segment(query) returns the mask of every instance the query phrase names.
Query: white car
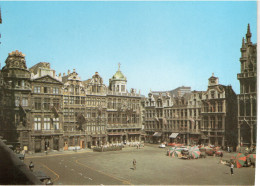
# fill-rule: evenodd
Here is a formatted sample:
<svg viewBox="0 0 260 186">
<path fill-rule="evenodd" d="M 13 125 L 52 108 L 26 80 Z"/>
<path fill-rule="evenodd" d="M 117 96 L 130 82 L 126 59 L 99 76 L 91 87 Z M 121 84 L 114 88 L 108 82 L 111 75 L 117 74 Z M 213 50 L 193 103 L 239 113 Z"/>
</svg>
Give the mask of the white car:
<svg viewBox="0 0 260 186">
<path fill-rule="evenodd" d="M 159 148 L 165 148 L 166 147 L 165 144 L 161 144 L 160 143 Z"/>
</svg>

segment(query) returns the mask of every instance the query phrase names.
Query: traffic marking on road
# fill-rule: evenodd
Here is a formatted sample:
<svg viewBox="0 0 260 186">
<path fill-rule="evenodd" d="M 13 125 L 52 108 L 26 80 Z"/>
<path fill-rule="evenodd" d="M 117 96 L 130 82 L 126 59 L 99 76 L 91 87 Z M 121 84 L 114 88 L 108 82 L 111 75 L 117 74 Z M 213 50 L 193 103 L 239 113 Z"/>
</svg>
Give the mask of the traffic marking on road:
<svg viewBox="0 0 260 186">
<path fill-rule="evenodd" d="M 59 179 L 59 175 L 54 171 L 42 163 L 39 163 L 46 168 L 54 174 L 56 175 L 56 177 L 53 181 L 53 182 Z"/>
</svg>

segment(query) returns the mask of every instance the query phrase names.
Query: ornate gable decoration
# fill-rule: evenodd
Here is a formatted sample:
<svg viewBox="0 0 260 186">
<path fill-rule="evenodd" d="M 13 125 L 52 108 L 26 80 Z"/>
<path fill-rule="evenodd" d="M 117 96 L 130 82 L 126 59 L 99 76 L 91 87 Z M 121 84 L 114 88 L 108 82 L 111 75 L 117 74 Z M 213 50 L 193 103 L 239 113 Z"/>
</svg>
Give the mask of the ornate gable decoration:
<svg viewBox="0 0 260 186">
<path fill-rule="evenodd" d="M 10 53 L 9 54 L 5 62 L 6 64 L 6 68 L 16 68 L 25 69 L 27 70 L 27 68 L 25 59 L 25 55 L 20 52 L 17 50 L 15 51 L 14 51 Z"/>
<path fill-rule="evenodd" d="M 34 79 L 35 82 L 50 83 L 58 84 L 62 84 L 63 83 L 58 80 L 48 75 Z"/>
<path fill-rule="evenodd" d="M 102 85 L 103 84 L 103 80 L 98 73 L 97 71 L 94 76 L 93 74 L 91 81 L 89 82 L 92 84 L 97 84 Z"/>
<path fill-rule="evenodd" d="M 80 77 L 78 76 L 78 72 L 77 74 L 74 68 L 73 72 L 68 75 L 68 80 L 75 80 L 80 81 Z"/>
</svg>

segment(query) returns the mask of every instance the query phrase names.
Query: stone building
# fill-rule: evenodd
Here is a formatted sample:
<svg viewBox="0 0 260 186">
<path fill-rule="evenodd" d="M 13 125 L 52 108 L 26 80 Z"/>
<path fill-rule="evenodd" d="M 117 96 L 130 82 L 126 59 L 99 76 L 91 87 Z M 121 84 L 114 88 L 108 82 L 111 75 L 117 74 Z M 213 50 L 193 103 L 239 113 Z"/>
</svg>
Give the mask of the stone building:
<svg viewBox="0 0 260 186">
<path fill-rule="evenodd" d="M 108 138 L 107 139 L 110 144 L 116 144 L 124 142 L 140 142 L 141 138 L 142 119 L 141 116 L 141 97 L 140 93 L 136 93 L 136 90 L 132 89 L 129 93 L 126 88 L 127 83 L 127 79 L 123 74 L 120 69 L 120 63 L 118 70 L 109 81 L 109 88 L 107 94 L 107 134 Z"/>
<path fill-rule="evenodd" d="M 86 148 L 87 143 L 89 139 L 86 133 L 84 123 L 85 123 L 86 103 L 86 91 L 83 83 L 77 72 L 73 68 L 73 72 L 68 71 L 67 75 L 64 73 L 62 77 L 63 87 L 63 104 L 64 128 L 64 134 L 63 138 L 64 142 L 64 150 L 68 150 L 69 147 L 73 147 L 78 146 L 81 148 Z"/>
<path fill-rule="evenodd" d="M 90 136 L 90 141 L 88 145 L 89 147 L 92 146 L 100 146 L 106 144 L 107 144 L 107 137 L 106 133 L 107 121 L 107 88 L 105 84 L 103 83 L 103 79 L 99 74 L 97 71 L 91 78 L 83 82 L 86 89 L 86 106 L 85 104 L 86 111 L 85 116 L 86 120 L 85 125 L 85 129 Z"/>
<path fill-rule="evenodd" d="M 190 93 L 186 93 L 182 96 L 175 96 L 174 94 L 170 94 L 169 92 L 164 95 L 161 93 L 154 95 L 151 91 L 148 95 L 145 105 L 146 116 L 145 119 L 145 130 L 147 134 L 146 141 L 154 143 L 163 142 L 173 143 L 174 142 L 178 143 L 193 144 L 198 144 L 200 139 L 200 124 L 201 98 L 202 92 L 198 91 L 193 91 Z"/>
<path fill-rule="evenodd" d="M 236 143 L 237 135 L 237 114 L 236 95 L 231 86 L 226 86 L 219 84 L 218 78 L 212 74 L 208 81 L 208 88 L 206 92 L 202 96 L 202 102 L 201 119 L 202 121 L 201 125 L 201 129 L 204 138 L 203 143 L 207 143 L 215 145 L 228 146 L 226 145 L 235 147 L 237 142 Z"/>
<path fill-rule="evenodd" d="M 237 74 L 237 78 L 240 83 L 240 93 L 237 97 L 238 111 L 238 147 L 245 145 L 246 146 L 251 146 L 251 147 L 256 145 L 257 123 L 257 43 L 253 44 L 251 41 L 250 25 L 248 24 L 246 36 L 246 41 L 244 38 L 242 39 L 241 56 L 240 60 L 241 68 L 241 72 Z"/>
<path fill-rule="evenodd" d="M 40 62 L 35 65 L 28 70 L 31 72 L 31 105 L 29 106 L 31 110 L 30 119 L 31 133 L 29 137 L 31 142 L 30 151 L 37 152 L 42 152 L 48 150 L 48 149 L 59 150 L 63 149 L 63 125 L 62 90 L 63 84 L 61 80 L 61 77 L 57 77 L 54 70 L 50 68 L 50 63 L 44 62 Z"/>
<path fill-rule="evenodd" d="M 31 130 L 31 125 L 30 121 L 31 117 L 31 106 L 32 102 L 31 97 L 31 74 L 26 65 L 25 55 L 20 52 L 16 50 L 8 54 L 8 56 L 5 62 L 6 65 L 2 68 L 0 78 L 0 135 L 10 142 L 14 145 L 18 145 L 23 146 L 26 150 L 31 144 L 30 138 Z"/>
</svg>

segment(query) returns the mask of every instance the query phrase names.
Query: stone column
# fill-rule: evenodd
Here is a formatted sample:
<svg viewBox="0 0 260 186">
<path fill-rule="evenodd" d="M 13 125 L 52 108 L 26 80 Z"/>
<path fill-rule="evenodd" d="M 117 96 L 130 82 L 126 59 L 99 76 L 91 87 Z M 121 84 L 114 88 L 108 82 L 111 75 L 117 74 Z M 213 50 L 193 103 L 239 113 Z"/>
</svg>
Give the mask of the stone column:
<svg viewBox="0 0 260 186">
<path fill-rule="evenodd" d="M 59 137 L 59 151 L 63 151 L 64 147 L 64 141 L 61 135 Z"/>
<path fill-rule="evenodd" d="M 187 144 L 189 147 L 190 143 L 190 137 L 188 132 L 187 134 Z"/>
<path fill-rule="evenodd" d="M 250 132 L 251 136 L 250 141 L 251 145 L 250 143 L 250 147 L 253 147 L 253 126 L 254 125 L 250 124 Z"/>
<path fill-rule="evenodd" d="M 210 132 L 208 132 L 208 143 L 211 144 L 211 141 Z"/>
<path fill-rule="evenodd" d="M 53 136 L 51 136 L 49 142 L 49 148 L 53 150 L 53 143 L 54 139 L 53 141 Z"/>
<path fill-rule="evenodd" d="M 45 138 L 43 137 L 41 137 L 41 152 L 44 152 L 45 150 Z"/>
<path fill-rule="evenodd" d="M 210 116 L 208 116 L 208 128 L 211 129 L 211 123 Z"/>
<path fill-rule="evenodd" d="M 250 110 L 251 108 L 250 112 L 250 116 L 253 117 L 253 100 L 251 96 L 250 98 Z M 251 134 L 251 136 L 252 136 L 252 135 Z"/>
<path fill-rule="evenodd" d="M 29 147 L 29 151 L 33 152 L 34 154 L 35 152 L 35 137 L 33 137 L 35 136 L 31 137 L 31 143 Z"/>
<path fill-rule="evenodd" d="M 215 128 L 218 128 L 218 118 L 216 114 L 215 117 Z"/>
<path fill-rule="evenodd" d="M 239 118 L 240 114 L 240 100 L 238 95 L 237 101 L 238 107 L 238 111 L 237 115 Z"/>
<path fill-rule="evenodd" d="M 225 118 L 223 114 L 222 119 L 222 128 L 225 132 Z"/>
<path fill-rule="evenodd" d="M 238 145 L 237 145 L 239 149 L 241 144 L 240 130 L 240 124 L 238 120 Z"/>
<path fill-rule="evenodd" d="M 225 140 L 224 133 L 222 136 L 222 147 L 224 147 L 225 143 L 224 144 Z"/>
</svg>

